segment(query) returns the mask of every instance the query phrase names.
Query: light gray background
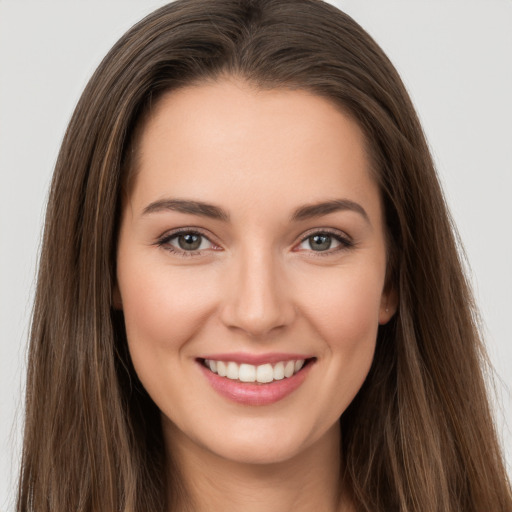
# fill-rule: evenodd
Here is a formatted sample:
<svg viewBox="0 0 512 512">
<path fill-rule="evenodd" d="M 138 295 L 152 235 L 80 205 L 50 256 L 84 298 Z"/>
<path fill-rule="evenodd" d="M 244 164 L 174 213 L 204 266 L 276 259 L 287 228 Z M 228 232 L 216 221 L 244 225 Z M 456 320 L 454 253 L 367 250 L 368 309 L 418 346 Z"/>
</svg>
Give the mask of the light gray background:
<svg viewBox="0 0 512 512">
<path fill-rule="evenodd" d="M 348 12 L 370 32 L 396 65 L 412 95 L 434 154 L 449 203 L 467 251 L 477 298 L 483 313 L 490 355 L 498 374 L 498 424 L 507 453 L 509 468 L 512 464 L 511 434 L 512 342 L 510 317 L 512 306 L 512 0 L 342 0 L 334 3 Z M 135 21 L 166 2 L 154 0 L 138 1 L 0 0 L 0 511 L 13 511 L 14 484 L 20 446 L 26 341 L 34 286 L 35 270 L 48 185 L 62 136 L 75 104 L 90 75 L 109 48 Z"/>
</svg>

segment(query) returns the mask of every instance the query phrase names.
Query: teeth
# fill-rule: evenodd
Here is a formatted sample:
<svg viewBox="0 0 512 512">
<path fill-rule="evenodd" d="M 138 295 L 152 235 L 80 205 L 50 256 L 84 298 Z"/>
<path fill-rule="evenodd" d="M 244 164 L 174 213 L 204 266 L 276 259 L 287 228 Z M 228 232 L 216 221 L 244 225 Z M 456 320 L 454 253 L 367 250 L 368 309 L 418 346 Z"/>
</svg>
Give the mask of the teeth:
<svg viewBox="0 0 512 512">
<path fill-rule="evenodd" d="M 217 371 L 218 375 L 222 377 L 226 377 L 227 373 L 226 363 L 225 365 L 225 363 L 221 361 L 217 361 Z"/>
<path fill-rule="evenodd" d="M 215 373 L 222 377 L 226 377 L 232 380 L 239 380 L 242 382 L 248 382 L 269 383 L 275 380 L 280 380 L 290 377 L 296 373 L 304 366 L 305 360 L 294 360 L 278 362 L 273 366 L 269 363 L 257 366 L 245 363 L 239 364 L 229 361 L 228 362 L 211 360 L 204 360 L 205 366 Z"/>
<path fill-rule="evenodd" d="M 257 382 L 262 383 L 268 383 L 273 381 L 274 373 L 271 364 L 265 364 L 257 367 L 256 374 L 256 376 Z"/>
<path fill-rule="evenodd" d="M 294 373 L 295 368 L 295 364 L 294 361 L 288 361 L 285 366 L 284 371 L 284 375 L 286 378 L 291 377 Z"/>
<path fill-rule="evenodd" d="M 274 367 L 274 380 L 282 380 L 284 377 L 284 363 L 282 362 L 278 362 Z"/>
<path fill-rule="evenodd" d="M 233 362 L 228 362 L 227 367 L 227 375 L 226 373 L 227 378 L 234 380 L 238 380 L 239 376 L 239 365 Z"/>
<path fill-rule="evenodd" d="M 239 380 L 243 382 L 255 382 L 256 380 L 256 370 L 255 366 L 247 364 L 241 364 L 239 368 Z M 229 364 L 233 364 L 235 363 L 231 363 Z"/>
</svg>

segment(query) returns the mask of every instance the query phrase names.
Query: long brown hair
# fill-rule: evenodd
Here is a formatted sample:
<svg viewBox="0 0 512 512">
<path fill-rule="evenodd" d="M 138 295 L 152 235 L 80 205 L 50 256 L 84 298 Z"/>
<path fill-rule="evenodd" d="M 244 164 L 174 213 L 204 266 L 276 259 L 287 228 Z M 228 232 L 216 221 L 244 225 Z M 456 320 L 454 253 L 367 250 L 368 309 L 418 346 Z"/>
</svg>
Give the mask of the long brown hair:
<svg viewBox="0 0 512 512">
<path fill-rule="evenodd" d="M 86 87 L 68 127 L 56 166 L 48 205 L 31 334 L 27 388 L 24 442 L 17 511 L 163 511 L 168 509 L 165 486 L 172 480 L 176 498 L 182 493 L 173 461 L 165 460 L 159 412 L 137 379 L 128 354 L 122 314 L 111 307 L 116 271 L 116 242 L 122 189 L 127 183 L 137 131 L 145 114 L 165 91 L 232 74 L 262 88 L 301 88 L 338 103 L 363 128 L 385 208 L 389 245 L 389 284 L 399 293 L 399 312 L 379 332 L 373 365 L 362 388 L 341 419 L 344 478 L 359 511 L 511 512 L 511 493 L 489 408 L 484 379 L 485 355 L 477 327 L 477 314 L 460 259 L 458 244 L 420 124 L 399 76 L 380 48 L 350 17 L 320 0 L 179 0 L 154 12 L 127 32 L 105 58 Z"/>
</svg>

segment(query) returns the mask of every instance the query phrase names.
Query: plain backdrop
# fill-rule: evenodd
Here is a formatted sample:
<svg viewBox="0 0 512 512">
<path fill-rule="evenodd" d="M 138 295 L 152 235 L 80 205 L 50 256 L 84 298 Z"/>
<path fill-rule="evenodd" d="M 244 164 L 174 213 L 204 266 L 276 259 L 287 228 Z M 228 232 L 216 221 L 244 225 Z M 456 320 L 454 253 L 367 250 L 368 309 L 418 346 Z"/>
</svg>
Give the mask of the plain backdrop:
<svg viewBox="0 0 512 512">
<path fill-rule="evenodd" d="M 512 0 L 347 0 L 334 3 L 353 16 L 381 45 L 401 73 L 417 108 L 434 155 L 447 198 L 467 252 L 477 299 L 482 311 L 490 355 L 497 372 L 497 420 L 510 469 L 512 462 L 510 426 L 512 411 L 512 332 L 510 320 L 512 305 Z M 49 181 L 65 128 L 80 94 L 92 72 L 113 43 L 135 22 L 166 1 L 50 0 L 0 0 L 0 512 L 14 511 L 14 486 L 20 451 L 26 344 L 44 211 Z"/>
</svg>

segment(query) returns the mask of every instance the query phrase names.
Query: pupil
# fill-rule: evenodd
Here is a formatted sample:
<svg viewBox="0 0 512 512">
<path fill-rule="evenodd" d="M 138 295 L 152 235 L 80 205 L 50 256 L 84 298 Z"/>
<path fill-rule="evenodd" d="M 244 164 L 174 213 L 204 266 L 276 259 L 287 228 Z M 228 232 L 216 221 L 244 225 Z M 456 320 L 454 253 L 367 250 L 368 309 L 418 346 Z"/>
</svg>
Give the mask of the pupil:
<svg viewBox="0 0 512 512">
<path fill-rule="evenodd" d="M 317 251 L 321 251 L 329 249 L 331 244 L 331 237 L 328 235 L 315 235 L 311 237 L 310 238 L 310 245 L 313 250 Z"/>
<path fill-rule="evenodd" d="M 178 242 L 181 249 L 188 250 L 194 250 L 198 249 L 201 243 L 201 236 L 196 234 L 189 233 L 187 234 L 183 234 L 178 237 Z"/>
</svg>

